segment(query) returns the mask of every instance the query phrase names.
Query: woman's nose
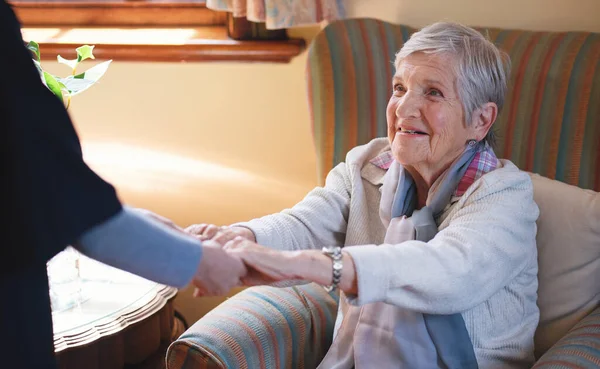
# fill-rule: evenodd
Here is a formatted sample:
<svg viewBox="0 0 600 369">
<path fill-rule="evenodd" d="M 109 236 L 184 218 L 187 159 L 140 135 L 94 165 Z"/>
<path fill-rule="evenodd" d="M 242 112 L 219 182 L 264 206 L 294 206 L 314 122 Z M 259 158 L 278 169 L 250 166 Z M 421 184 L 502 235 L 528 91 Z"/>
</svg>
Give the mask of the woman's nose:
<svg viewBox="0 0 600 369">
<path fill-rule="evenodd" d="M 416 118 L 420 117 L 421 101 L 421 97 L 414 93 L 409 91 L 403 97 L 398 100 L 395 113 L 398 118 L 406 119 L 409 118 Z"/>
</svg>

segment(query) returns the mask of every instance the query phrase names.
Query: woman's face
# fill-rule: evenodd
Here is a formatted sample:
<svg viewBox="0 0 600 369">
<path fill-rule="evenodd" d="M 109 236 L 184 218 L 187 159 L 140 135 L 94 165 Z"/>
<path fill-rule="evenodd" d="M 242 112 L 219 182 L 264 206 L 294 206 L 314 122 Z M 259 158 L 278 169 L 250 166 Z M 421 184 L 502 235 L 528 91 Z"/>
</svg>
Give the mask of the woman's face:
<svg viewBox="0 0 600 369">
<path fill-rule="evenodd" d="M 452 58 L 443 54 L 414 53 L 405 58 L 400 64 L 393 79 L 393 93 L 388 103 L 387 112 L 388 136 L 395 159 L 405 166 L 413 167 L 424 177 L 432 173 L 440 174 L 447 167 L 464 151 L 467 141 L 475 137 L 474 131 L 465 124 L 463 108 L 457 89 L 457 76 Z"/>
</svg>

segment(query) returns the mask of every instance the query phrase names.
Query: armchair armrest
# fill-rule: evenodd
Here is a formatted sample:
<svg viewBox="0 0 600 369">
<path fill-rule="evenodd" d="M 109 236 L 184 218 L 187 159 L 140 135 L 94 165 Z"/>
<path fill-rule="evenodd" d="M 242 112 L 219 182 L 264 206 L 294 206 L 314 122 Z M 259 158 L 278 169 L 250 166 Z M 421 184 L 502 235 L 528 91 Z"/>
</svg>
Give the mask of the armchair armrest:
<svg viewBox="0 0 600 369">
<path fill-rule="evenodd" d="M 532 369 L 553 368 L 577 368 L 581 369 L 596 368 L 600 367 L 600 307 L 597 307 L 594 311 L 587 316 L 578 323 L 562 338 L 543 355 L 536 363 Z"/>
<path fill-rule="evenodd" d="M 194 324 L 167 349 L 167 369 L 218 368 L 265 368 L 315 368 L 325 355 L 331 343 L 337 310 L 338 294 L 328 294 L 321 286 L 312 283 L 303 285 L 284 288 L 264 286 L 249 288 L 239 293 L 218 306 Z"/>
</svg>

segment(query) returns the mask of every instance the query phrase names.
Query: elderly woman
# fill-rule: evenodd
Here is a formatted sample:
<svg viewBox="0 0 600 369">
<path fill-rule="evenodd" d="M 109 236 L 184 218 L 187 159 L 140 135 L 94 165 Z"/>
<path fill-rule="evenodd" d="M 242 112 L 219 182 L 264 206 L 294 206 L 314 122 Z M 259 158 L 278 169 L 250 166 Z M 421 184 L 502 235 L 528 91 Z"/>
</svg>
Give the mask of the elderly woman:
<svg viewBox="0 0 600 369">
<path fill-rule="evenodd" d="M 293 208 L 279 213 L 228 227 L 194 225 L 187 231 L 218 241 L 240 256 L 252 271 L 246 278 L 246 283 L 253 284 L 296 279 L 313 281 L 342 291 L 333 344 L 319 368 L 527 368 L 533 363 L 533 338 L 540 314 L 536 305 L 537 287 L 536 221 L 538 214 L 529 177 L 509 161 L 497 159 L 490 145 L 493 138 L 491 128 L 503 104 L 507 80 L 503 53 L 474 29 L 451 23 L 435 23 L 414 34 L 397 54 L 387 115 L 388 137 L 374 140 L 349 152 L 345 161 L 331 170 L 324 187 L 315 189 Z"/>
</svg>

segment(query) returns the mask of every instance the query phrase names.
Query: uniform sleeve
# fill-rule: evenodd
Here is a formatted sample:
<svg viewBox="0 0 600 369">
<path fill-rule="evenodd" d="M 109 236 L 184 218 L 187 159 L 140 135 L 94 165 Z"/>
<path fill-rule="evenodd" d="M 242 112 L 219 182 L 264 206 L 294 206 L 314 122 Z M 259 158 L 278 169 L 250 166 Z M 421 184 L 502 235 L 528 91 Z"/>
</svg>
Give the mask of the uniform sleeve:
<svg viewBox="0 0 600 369">
<path fill-rule="evenodd" d="M 0 110 L 2 134 L 2 161 L 3 181 L 6 187 L 3 193 L 3 226 L 4 240 L 1 253 L 2 272 L 35 261 L 46 260 L 76 240 L 87 230 L 113 216 L 121 210 L 121 205 L 112 186 L 101 179 L 84 163 L 78 138 L 63 104 L 43 85 L 21 36 L 19 26 L 13 13 L 7 4 L 0 0 L 0 71 Z"/>
<path fill-rule="evenodd" d="M 104 263 L 138 275 L 156 282 L 182 288 L 187 285 L 192 279 L 197 270 L 202 254 L 202 248 L 199 240 L 151 219 L 124 205 L 123 210 L 117 215 L 85 232 L 75 246 L 86 255 Z"/>
</svg>

